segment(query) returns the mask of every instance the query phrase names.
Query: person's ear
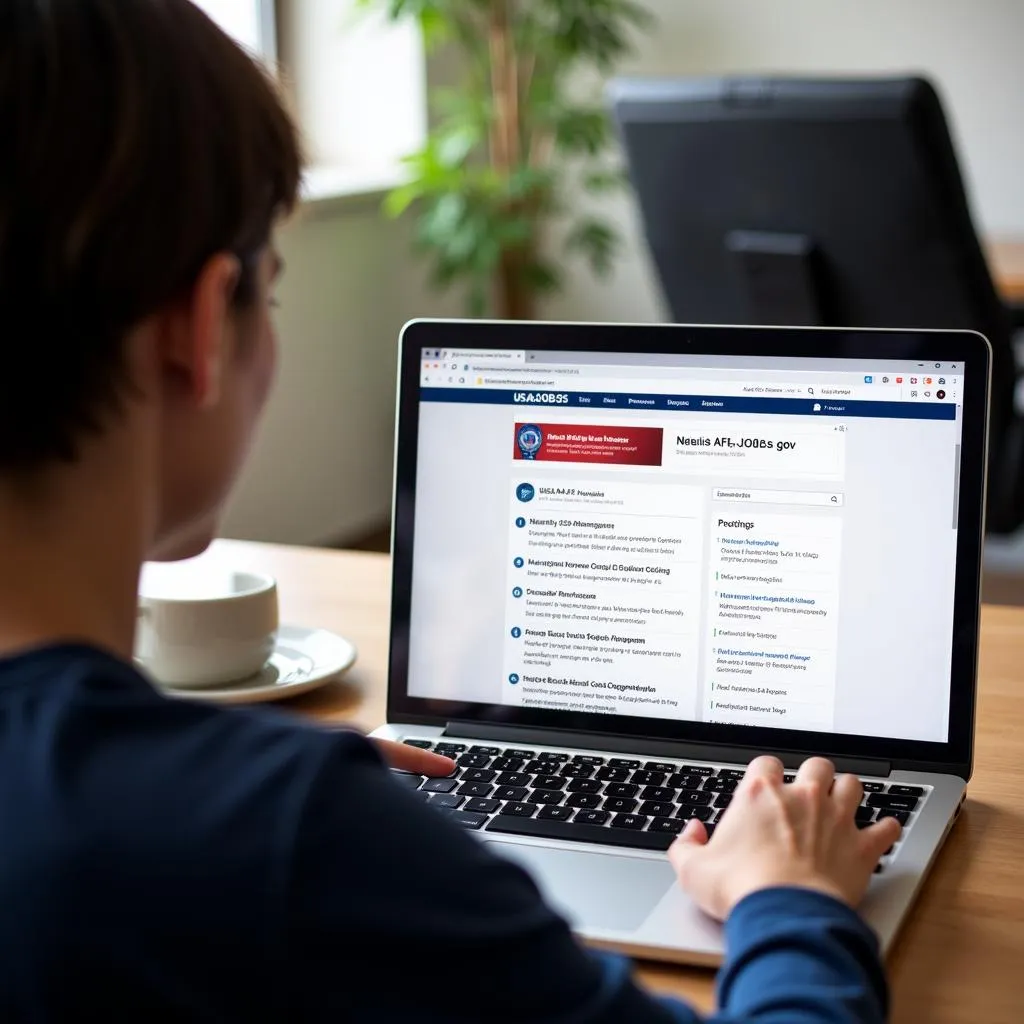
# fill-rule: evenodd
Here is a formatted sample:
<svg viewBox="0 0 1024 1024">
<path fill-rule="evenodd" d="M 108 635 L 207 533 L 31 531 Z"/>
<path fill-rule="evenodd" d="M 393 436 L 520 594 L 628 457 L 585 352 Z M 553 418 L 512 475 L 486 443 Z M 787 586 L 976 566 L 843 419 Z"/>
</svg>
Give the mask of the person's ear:
<svg viewBox="0 0 1024 1024">
<path fill-rule="evenodd" d="M 175 327 L 169 334 L 164 356 L 170 362 L 177 376 L 185 382 L 191 399 L 202 408 L 209 408 L 219 401 L 224 366 L 230 355 L 230 320 L 233 302 L 241 271 L 240 260 L 231 254 L 219 253 L 210 258 L 203 266 L 189 294 L 183 301 L 175 319 Z"/>
</svg>

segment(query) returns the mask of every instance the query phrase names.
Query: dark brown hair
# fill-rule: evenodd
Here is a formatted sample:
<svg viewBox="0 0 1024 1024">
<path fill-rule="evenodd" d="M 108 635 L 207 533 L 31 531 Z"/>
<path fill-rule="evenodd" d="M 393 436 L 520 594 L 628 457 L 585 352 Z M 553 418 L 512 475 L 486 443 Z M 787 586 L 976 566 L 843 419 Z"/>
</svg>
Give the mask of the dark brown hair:
<svg viewBox="0 0 1024 1024">
<path fill-rule="evenodd" d="M 31 470 L 54 460 L 73 460 L 79 439 L 118 407 L 126 383 L 124 341 L 129 328 L 188 293 L 205 262 L 216 252 L 235 252 L 244 266 L 236 297 L 240 304 L 252 298 L 255 266 L 276 218 L 294 204 L 300 180 L 300 155 L 294 127 L 265 71 L 188 0 L 2 0 L 0 7 L 0 473 Z"/>
</svg>

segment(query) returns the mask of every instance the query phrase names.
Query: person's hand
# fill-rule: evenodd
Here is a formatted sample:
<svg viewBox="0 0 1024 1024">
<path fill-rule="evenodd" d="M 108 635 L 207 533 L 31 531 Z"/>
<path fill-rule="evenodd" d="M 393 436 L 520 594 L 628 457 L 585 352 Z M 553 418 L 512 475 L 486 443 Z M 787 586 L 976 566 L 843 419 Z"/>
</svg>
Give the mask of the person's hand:
<svg viewBox="0 0 1024 1024">
<path fill-rule="evenodd" d="M 454 772 L 456 765 L 452 759 L 435 753 L 399 742 L 381 739 L 372 739 L 382 756 L 391 768 L 411 773 L 435 777 L 447 777 Z"/>
<path fill-rule="evenodd" d="M 887 818 L 860 831 L 855 825 L 854 812 L 862 797 L 862 786 L 856 775 L 836 775 L 830 761 L 815 757 L 803 763 L 793 783 L 783 785 L 783 765 L 774 757 L 758 757 L 750 765 L 710 842 L 703 824 L 692 819 L 668 852 L 683 887 L 704 911 L 722 921 L 742 898 L 755 891 L 778 886 L 794 886 L 822 892 L 855 907 L 865 894 L 873 869 L 882 855 L 900 835 L 901 827 L 895 819 Z"/>
</svg>

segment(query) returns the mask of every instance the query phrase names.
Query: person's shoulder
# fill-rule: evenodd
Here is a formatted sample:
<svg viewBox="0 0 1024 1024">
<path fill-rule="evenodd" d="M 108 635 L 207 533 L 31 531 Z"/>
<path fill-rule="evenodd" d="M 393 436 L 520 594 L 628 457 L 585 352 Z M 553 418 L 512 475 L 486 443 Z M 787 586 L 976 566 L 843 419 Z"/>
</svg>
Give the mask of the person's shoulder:
<svg viewBox="0 0 1024 1024">
<path fill-rule="evenodd" d="M 21 704 L 19 735 L 8 742 L 35 753 L 33 763 L 62 763 L 79 782 L 75 789 L 76 800 L 122 808 L 123 814 L 106 818 L 111 825 L 149 821 L 155 824 L 162 811 L 218 807 L 218 815 L 234 814 L 269 824 L 274 815 L 291 815 L 326 762 L 379 765 L 379 759 L 370 743 L 356 733 L 321 728 L 294 715 L 254 708 L 226 708 L 163 694 L 131 665 L 103 651 L 70 645 L 40 650 L 0 662 L 0 702 Z"/>
</svg>

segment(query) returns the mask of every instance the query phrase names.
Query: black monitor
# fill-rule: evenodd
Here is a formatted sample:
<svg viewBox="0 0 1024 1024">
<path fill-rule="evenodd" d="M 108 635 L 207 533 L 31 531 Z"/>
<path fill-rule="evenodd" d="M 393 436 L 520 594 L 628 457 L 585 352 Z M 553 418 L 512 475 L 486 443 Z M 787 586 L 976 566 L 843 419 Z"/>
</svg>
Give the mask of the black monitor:
<svg viewBox="0 0 1024 1024">
<path fill-rule="evenodd" d="M 983 332 L 993 344 L 992 480 L 1005 473 L 1003 444 L 1013 413 L 1014 368 L 1009 317 L 997 294 L 974 229 L 954 149 L 938 95 L 930 83 L 920 78 L 817 80 L 773 77 L 614 81 L 608 95 L 625 149 L 647 239 L 673 320 L 688 323 L 943 328 L 967 328 Z M 990 492 L 990 526 L 1002 530 L 1016 526 L 1024 511 L 999 508 L 1002 496 Z"/>
</svg>

